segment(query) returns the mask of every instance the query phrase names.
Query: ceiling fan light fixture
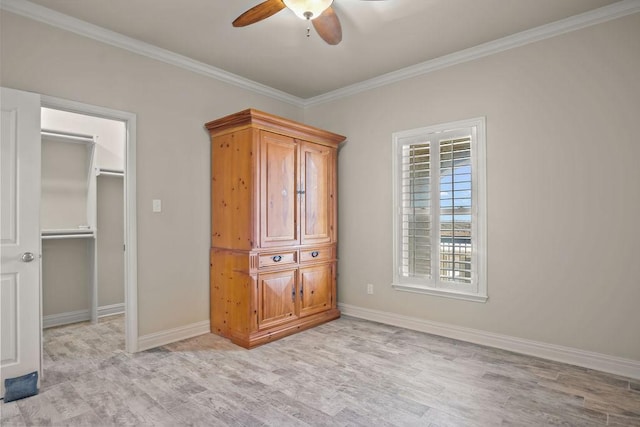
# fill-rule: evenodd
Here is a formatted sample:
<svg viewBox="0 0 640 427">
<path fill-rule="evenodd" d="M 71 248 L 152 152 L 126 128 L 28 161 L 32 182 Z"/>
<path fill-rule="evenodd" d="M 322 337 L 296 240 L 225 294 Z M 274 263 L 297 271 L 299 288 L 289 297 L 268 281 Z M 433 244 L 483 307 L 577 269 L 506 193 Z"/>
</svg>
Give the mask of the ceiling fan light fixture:
<svg viewBox="0 0 640 427">
<path fill-rule="evenodd" d="M 333 4 L 333 0 L 282 0 L 286 7 L 290 9 L 301 19 L 305 20 L 314 19 L 318 17 L 328 8 Z"/>
</svg>

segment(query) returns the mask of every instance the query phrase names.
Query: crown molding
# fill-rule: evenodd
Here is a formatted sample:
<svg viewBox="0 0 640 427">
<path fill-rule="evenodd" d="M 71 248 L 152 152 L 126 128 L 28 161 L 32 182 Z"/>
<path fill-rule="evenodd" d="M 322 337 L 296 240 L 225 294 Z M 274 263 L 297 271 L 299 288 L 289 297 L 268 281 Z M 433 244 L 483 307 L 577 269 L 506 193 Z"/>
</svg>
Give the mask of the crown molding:
<svg viewBox="0 0 640 427">
<path fill-rule="evenodd" d="M 0 0 L 0 8 L 7 11 L 83 36 L 153 59 L 179 67 L 262 95 L 300 107 L 305 107 L 303 99 L 287 93 L 190 58 L 121 34 L 61 13 L 26 0 Z"/>
<path fill-rule="evenodd" d="M 467 62 L 570 32 L 639 12 L 640 12 L 640 0 L 624 0 L 587 12 L 485 43 L 411 66 L 360 82 L 313 97 L 304 100 L 304 107 L 311 107 L 330 102 L 376 88 L 388 85 L 456 65 Z"/>
<path fill-rule="evenodd" d="M 0 0 L 1 9 L 117 47 L 197 73 L 302 108 L 311 107 L 330 102 L 366 91 L 398 82 L 452 66 L 491 55 L 618 18 L 640 12 L 640 0 L 624 0 L 587 12 L 499 39 L 414 65 L 338 89 L 313 97 L 304 99 L 173 52 L 103 28 L 24 0 Z"/>
</svg>

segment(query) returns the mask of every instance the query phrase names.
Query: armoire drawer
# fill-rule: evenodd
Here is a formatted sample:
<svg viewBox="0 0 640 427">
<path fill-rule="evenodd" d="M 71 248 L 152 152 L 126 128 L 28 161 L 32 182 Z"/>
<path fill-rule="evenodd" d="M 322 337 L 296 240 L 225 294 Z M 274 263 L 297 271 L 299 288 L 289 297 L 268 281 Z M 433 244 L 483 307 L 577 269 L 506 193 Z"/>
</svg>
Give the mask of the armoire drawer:
<svg viewBox="0 0 640 427">
<path fill-rule="evenodd" d="M 297 260 L 298 250 L 292 251 L 284 251 L 275 253 L 261 254 L 259 256 L 259 268 L 271 267 L 283 265 L 296 264 Z"/>
<path fill-rule="evenodd" d="M 334 258 L 333 251 L 334 250 L 332 246 L 327 246 L 323 247 L 314 248 L 306 249 L 300 249 L 300 262 L 314 262 L 330 260 Z"/>
</svg>

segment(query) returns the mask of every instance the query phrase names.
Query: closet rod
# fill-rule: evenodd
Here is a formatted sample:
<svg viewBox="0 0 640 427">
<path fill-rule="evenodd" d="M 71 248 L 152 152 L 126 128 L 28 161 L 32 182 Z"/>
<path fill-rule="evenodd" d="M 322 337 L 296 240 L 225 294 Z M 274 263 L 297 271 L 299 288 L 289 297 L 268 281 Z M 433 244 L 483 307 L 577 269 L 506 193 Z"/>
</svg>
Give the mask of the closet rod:
<svg viewBox="0 0 640 427">
<path fill-rule="evenodd" d="M 69 142 L 83 143 L 87 143 L 91 144 L 95 143 L 93 136 L 88 135 L 65 132 L 45 129 L 41 129 L 41 135 L 43 136 L 59 138 L 67 140 Z"/>
<path fill-rule="evenodd" d="M 98 169 L 98 176 L 103 175 L 107 176 L 111 176 L 124 177 L 124 172 L 120 171 L 104 169 Z"/>
</svg>

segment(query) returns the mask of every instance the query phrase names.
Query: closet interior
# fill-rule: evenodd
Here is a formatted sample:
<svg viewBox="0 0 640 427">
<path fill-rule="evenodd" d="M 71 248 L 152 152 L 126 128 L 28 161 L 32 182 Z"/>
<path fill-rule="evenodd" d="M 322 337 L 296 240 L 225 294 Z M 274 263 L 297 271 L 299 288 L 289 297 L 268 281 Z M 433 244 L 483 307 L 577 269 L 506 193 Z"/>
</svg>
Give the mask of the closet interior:
<svg viewBox="0 0 640 427">
<path fill-rule="evenodd" d="M 42 298 L 43 324 L 44 328 L 89 320 L 96 322 L 99 317 L 124 313 L 124 171 L 125 124 L 121 122 L 52 109 L 42 108 L 42 115 L 41 241 L 42 247 Z"/>
</svg>

